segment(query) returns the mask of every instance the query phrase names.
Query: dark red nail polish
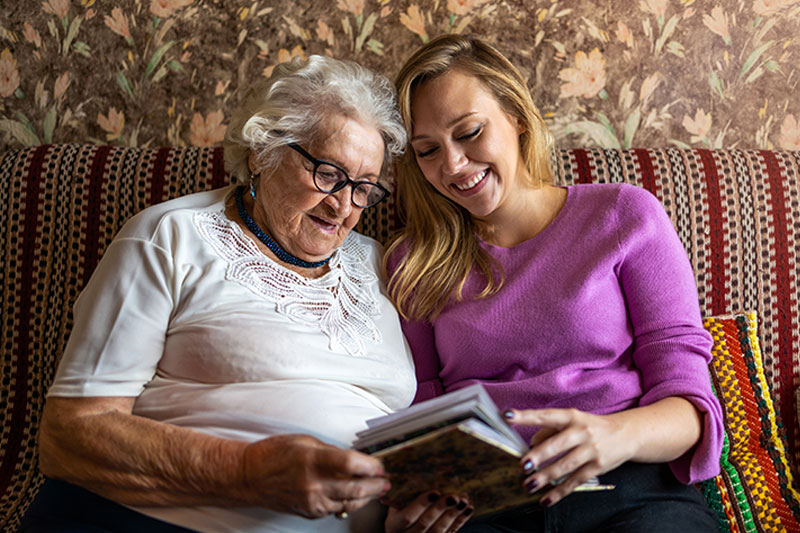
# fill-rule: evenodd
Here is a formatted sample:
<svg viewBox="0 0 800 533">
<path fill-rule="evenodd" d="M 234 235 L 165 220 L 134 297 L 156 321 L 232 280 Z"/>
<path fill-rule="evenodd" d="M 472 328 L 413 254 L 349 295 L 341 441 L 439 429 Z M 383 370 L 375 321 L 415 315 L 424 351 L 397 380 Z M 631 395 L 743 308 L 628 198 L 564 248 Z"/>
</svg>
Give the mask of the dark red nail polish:
<svg viewBox="0 0 800 533">
<path fill-rule="evenodd" d="M 534 470 L 535 466 L 532 460 L 528 459 L 523 465 L 523 469 L 525 473 L 529 473 Z"/>
<path fill-rule="evenodd" d="M 505 419 L 511 419 L 515 416 L 514 415 L 513 411 L 509 410 L 505 410 L 502 414 Z"/>
<path fill-rule="evenodd" d="M 445 502 L 447 506 L 451 507 L 455 505 L 457 503 L 455 499 L 451 496 L 449 496 L 446 500 Z"/>
<path fill-rule="evenodd" d="M 540 502 L 540 505 L 544 507 L 550 507 L 553 505 L 553 501 L 548 497 L 545 497 L 547 498 L 543 498 Z"/>
<path fill-rule="evenodd" d="M 440 498 L 440 495 L 441 494 L 433 492 L 435 493 L 430 493 L 427 498 L 430 503 L 434 503 L 435 502 Z"/>
<path fill-rule="evenodd" d="M 526 490 L 530 493 L 533 493 L 539 487 L 539 483 L 537 479 L 533 479 L 525 485 Z"/>
<path fill-rule="evenodd" d="M 467 516 L 469 516 L 474 510 L 474 508 L 470 507 L 464 511 L 464 515 Z"/>
<path fill-rule="evenodd" d="M 457 504 L 456 508 L 459 510 L 461 510 L 465 509 L 467 505 L 466 502 L 462 501 L 461 501 Z"/>
</svg>

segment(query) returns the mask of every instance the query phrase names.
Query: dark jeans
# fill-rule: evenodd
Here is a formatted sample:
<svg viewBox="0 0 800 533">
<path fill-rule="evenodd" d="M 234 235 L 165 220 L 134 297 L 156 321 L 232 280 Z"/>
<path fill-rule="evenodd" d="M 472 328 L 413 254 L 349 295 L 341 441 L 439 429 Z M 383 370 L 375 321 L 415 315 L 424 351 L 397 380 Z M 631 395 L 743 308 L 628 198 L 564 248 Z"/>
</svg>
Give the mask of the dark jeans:
<svg viewBox="0 0 800 533">
<path fill-rule="evenodd" d="M 113 532 L 128 533 L 186 533 L 190 530 L 146 516 L 75 485 L 52 479 L 47 479 L 23 518 L 19 531 L 27 533 L 109 533 Z"/>
<path fill-rule="evenodd" d="M 465 533 L 577 533 L 586 532 L 655 533 L 666 532 L 685 533 L 712 532 L 718 531 L 717 521 L 701 494 L 694 486 L 686 486 L 677 481 L 666 464 L 627 463 L 600 477 L 601 483 L 617 485 L 613 491 L 587 493 L 573 493 L 550 508 L 543 508 L 538 503 L 471 520 L 461 531 Z"/>
</svg>

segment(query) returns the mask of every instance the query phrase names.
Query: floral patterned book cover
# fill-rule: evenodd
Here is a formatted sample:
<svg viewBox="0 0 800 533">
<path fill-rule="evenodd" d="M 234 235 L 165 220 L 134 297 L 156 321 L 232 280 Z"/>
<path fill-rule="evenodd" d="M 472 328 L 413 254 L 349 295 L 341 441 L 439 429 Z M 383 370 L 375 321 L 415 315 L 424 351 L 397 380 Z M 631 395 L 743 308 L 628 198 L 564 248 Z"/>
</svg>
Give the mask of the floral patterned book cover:
<svg viewBox="0 0 800 533">
<path fill-rule="evenodd" d="M 409 440 L 378 451 L 372 454 L 382 460 L 392 485 L 386 496 L 387 501 L 394 506 L 402 508 L 421 493 L 434 489 L 443 493 L 467 494 L 475 509 L 475 516 L 485 515 L 523 504 L 536 502 L 542 493 L 529 494 L 523 487 L 524 476 L 519 459 L 522 454 L 491 434 L 493 430 L 477 419 L 472 418 L 439 428 Z M 608 490 L 614 486 L 600 484 L 596 478 L 578 488 L 579 491 Z"/>
</svg>

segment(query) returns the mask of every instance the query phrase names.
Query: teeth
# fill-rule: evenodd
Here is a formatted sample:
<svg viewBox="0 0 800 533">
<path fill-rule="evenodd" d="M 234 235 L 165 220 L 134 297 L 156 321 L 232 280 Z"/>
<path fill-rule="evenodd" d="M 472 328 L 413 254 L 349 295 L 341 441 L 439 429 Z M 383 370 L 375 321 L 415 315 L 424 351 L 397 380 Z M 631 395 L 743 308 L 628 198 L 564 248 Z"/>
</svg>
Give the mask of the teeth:
<svg viewBox="0 0 800 533">
<path fill-rule="evenodd" d="M 472 188 L 478 184 L 488 173 L 488 169 L 484 170 L 484 171 L 477 175 L 467 182 L 462 184 L 455 184 L 456 188 L 462 191 L 466 191 Z"/>
</svg>

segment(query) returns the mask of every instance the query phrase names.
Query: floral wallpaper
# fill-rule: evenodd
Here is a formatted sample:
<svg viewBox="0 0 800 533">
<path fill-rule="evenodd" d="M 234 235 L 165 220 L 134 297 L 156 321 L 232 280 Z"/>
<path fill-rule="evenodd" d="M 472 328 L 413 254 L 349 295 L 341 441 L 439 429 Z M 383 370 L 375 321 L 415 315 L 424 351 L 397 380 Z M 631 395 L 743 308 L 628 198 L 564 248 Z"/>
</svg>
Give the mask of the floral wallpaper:
<svg viewBox="0 0 800 533">
<path fill-rule="evenodd" d="M 89 0 L 0 0 L 0 148 L 56 142 L 86 142 L 133 146 L 208 145 L 219 143 L 243 88 L 291 57 L 323 54 L 352 59 L 392 77 L 415 47 L 444 32 L 475 33 L 494 43 L 520 67 L 561 146 L 644 147 L 678 146 L 800 149 L 800 0 L 296 0 L 123 0 L 112 2 Z"/>
</svg>

